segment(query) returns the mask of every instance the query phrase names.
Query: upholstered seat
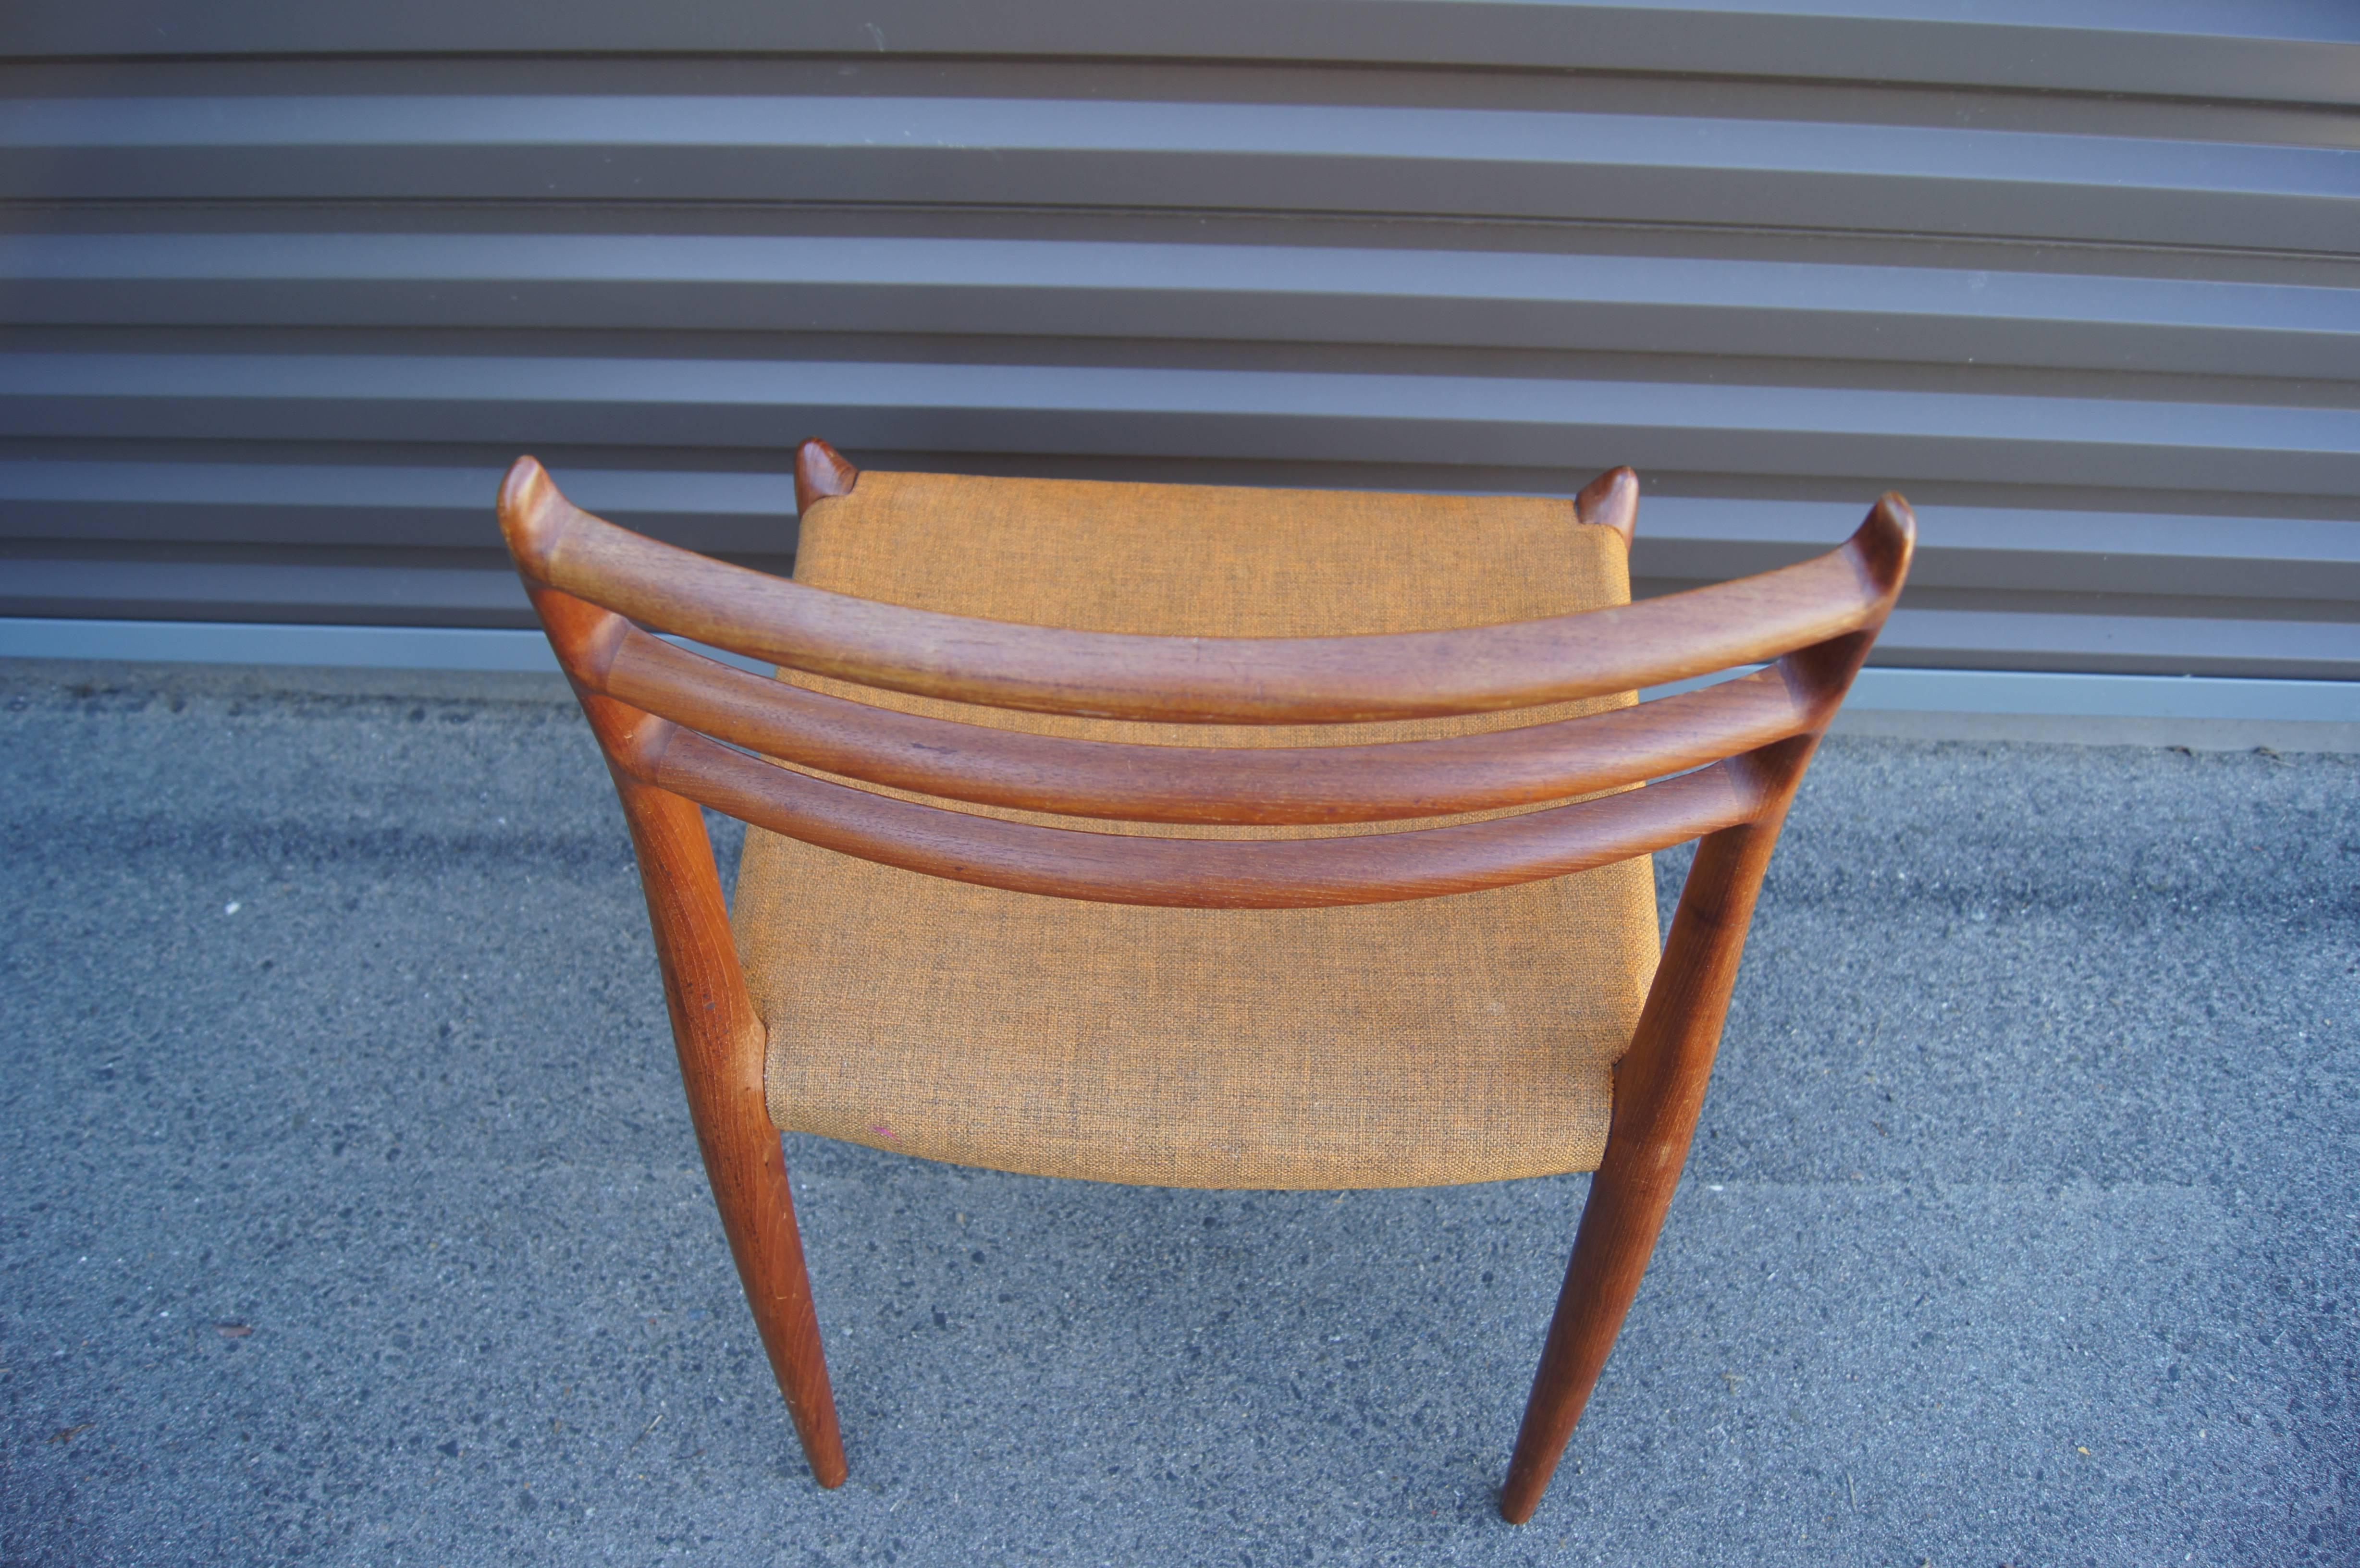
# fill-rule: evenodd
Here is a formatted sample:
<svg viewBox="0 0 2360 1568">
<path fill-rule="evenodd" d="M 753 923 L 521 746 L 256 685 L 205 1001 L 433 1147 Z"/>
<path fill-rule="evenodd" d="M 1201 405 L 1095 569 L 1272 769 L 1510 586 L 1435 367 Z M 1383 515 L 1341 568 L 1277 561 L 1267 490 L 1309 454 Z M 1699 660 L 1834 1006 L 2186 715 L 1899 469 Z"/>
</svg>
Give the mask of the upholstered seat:
<svg viewBox="0 0 2360 1568">
<path fill-rule="evenodd" d="M 1463 1182 L 1595 1168 L 1606 1142 L 1612 1064 L 1628 1045 L 1656 964 L 1659 928 L 1646 856 L 1572 876 L 1438 898 L 1302 909 L 1178 909 L 1071 901 L 920 875 L 749 828 L 732 920 L 748 986 L 769 1032 L 766 1097 L 778 1126 L 963 1164 L 1099 1180 L 1208 1187 L 1339 1188 Z M 797 582 L 890 604 L 1000 620 L 1101 631 L 1230 637 L 1391 633 L 1529 620 L 1627 603 L 1626 539 L 1612 528 L 1578 522 L 1572 502 L 975 478 L 868 472 L 850 494 L 813 501 L 803 517 Z M 1117 723 L 977 707 L 790 674 L 799 684 L 879 706 L 1043 734 L 1180 746 L 1325 746 L 1499 730 L 1631 703 L 1630 695 L 1470 717 L 1307 728 Z M 1429 828 L 1436 820 L 1303 827 L 1198 827 L 1065 818 L 934 800 L 960 811 L 1098 832 L 1178 836 L 1291 837 Z"/>
</svg>

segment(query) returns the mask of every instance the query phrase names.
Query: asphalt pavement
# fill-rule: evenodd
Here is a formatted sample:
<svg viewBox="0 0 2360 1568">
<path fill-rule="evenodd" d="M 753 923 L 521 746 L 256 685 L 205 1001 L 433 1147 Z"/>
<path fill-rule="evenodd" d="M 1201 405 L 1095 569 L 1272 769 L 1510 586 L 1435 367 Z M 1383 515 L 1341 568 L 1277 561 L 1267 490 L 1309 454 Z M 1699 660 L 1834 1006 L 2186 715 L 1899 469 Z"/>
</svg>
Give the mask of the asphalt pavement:
<svg viewBox="0 0 2360 1568">
<path fill-rule="evenodd" d="M 963 1170 L 794 1137 L 788 1147 L 852 1469 L 838 1493 L 812 1485 L 752 1334 L 694 1155 L 621 821 L 581 720 L 539 681 L 419 677 L 406 690 L 277 672 L 13 665 L 0 681 L 0 1560 L 8 1563 L 1435 1564 L 2256 1564 L 2360 1561 L 2360 757 L 1838 737 L 1808 779 L 1768 883 L 1703 1125 L 1655 1265 L 1553 1490 L 1529 1526 L 1502 1524 L 1493 1500 L 1587 1179 L 1395 1192 L 1221 1193 L 1107 1187 Z"/>
</svg>

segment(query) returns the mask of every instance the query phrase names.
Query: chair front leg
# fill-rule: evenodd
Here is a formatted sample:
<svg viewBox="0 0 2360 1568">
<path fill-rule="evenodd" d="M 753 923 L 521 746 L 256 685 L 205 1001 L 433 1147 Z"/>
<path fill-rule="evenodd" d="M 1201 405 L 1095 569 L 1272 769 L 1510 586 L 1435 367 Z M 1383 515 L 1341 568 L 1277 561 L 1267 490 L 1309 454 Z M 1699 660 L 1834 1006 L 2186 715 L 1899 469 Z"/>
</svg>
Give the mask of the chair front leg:
<svg viewBox="0 0 2360 1568">
<path fill-rule="evenodd" d="M 766 1033 L 746 991 L 707 833 L 698 808 L 688 800 L 637 780 L 617 766 L 612 769 L 633 838 L 664 982 L 666 997 L 692 1116 L 719 1213 L 760 1337 L 814 1476 L 825 1488 L 842 1485 L 847 1471 L 779 1136 L 768 1114 L 763 1089 Z"/>
<path fill-rule="evenodd" d="M 1499 1504 L 1509 1522 L 1524 1523 L 1537 1508 L 1610 1353 L 1650 1259 L 1685 1161 L 1715 1054 L 1758 888 L 1784 811 L 1722 831 L 1701 840 L 1632 1046 L 1617 1067 L 1607 1148 L 1585 1207 Z"/>
</svg>

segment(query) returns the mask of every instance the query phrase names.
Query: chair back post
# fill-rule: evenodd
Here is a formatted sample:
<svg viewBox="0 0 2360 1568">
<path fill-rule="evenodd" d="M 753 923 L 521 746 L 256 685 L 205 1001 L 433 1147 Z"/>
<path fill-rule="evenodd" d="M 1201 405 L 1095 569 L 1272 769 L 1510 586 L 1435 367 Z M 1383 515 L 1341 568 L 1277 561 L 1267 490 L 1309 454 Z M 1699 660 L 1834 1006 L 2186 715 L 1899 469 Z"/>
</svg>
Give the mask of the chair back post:
<svg viewBox="0 0 2360 1568">
<path fill-rule="evenodd" d="M 816 1479 L 828 1488 L 841 1484 L 848 1472 L 778 1132 L 767 1107 L 763 1080 L 768 1035 L 747 993 L 707 830 L 694 802 L 640 780 L 610 757 L 609 767 L 632 835 L 689 1107 L 718 1212 L 766 1353 Z"/>
<path fill-rule="evenodd" d="M 653 782 L 675 725 L 603 693 L 606 671 L 632 627 L 621 615 L 542 583 L 527 569 L 529 538 L 556 494 L 534 465 L 539 484 L 519 484 L 521 463 L 500 495 L 500 517 L 530 598 L 605 757 L 633 844 L 688 1106 L 720 1217 L 766 1354 L 817 1481 L 829 1488 L 843 1483 L 847 1468 L 777 1127 L 770 1118 L 764 1088 L 768 1035 L 747 988 L 710 839 L 698 804 Z"/>
<path fill-rule="evenodd" d="M 1588 1198 L 1501 1497 L 1500 1511 L 1510 1523 L 1524 1523 L 1538 1506 L 1635 1297 L 1679 1180 L 1704 1097 L 1759 889 L 1786 813 L 1816 737 L 1781 743 L 1769 765 L 1784 776 L 1755 819 L 1701 837 L 1631 1048 L 1615 1066 L 1608 1142 Z"/>
<path fill-rule="evenodd" d="M 1616 1066 L 1608 1141 L 1585 1208 L 1500 1498 L 1500 1511 L 1510 1523 L 1524 1523 L 1537 1508 L 1635 1298 L 1685 1163 L 1703 1102 L 1759 892 L 1786 816 L 1820 739 L 1863 665 L 1906 579 L 1914 546 L 1914 519 L 1899 495 L 1882 496 L 1852 542 L 1852 550 L 1877 597 L 1873 620 L 1860 630 L 1785 654 L 1776 669 L 1817 716 L 1808 731 L 1747 753 L 1743 762 L 1759 788 L 1760 805 L 1753 819 L 1701 836 L 1631 1047 Z"/>
</svg>

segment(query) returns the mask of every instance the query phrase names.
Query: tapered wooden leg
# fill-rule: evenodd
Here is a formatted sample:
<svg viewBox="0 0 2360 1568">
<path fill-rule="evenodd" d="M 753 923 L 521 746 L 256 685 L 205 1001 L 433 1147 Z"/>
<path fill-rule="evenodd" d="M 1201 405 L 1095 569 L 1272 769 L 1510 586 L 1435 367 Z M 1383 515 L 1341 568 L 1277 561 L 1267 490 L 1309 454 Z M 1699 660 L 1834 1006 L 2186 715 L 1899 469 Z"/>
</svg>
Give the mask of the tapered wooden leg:
<svg viewBox="0 0 2360 1568">
<path fill-rule="evenodd" d="M 815 1478 L 826 1488 L 842 1485 L 847 1471 L 777 1128 L 770 1120 L 762 1087 L 766 1036 L 745 989 L 710 844 L 699 809 L 685 799 L 639 782 L 617 767 L 614 773 L 637 849 L 690 1108 L 714 1195 L 765 1349 Z"/>
<path fill-rule="evenodd" d="M 1540 1502 L 1637 1291 L 1677 1181 L 1699 1115 L 1759 884 L 1785 809 L 1783 797 L 1764 820 L 1709 835 L 1700 844 L 1632 1047 L 1616 1069 L 1612 1118 L 1605 1153 L 1580 1222 L 1570 1263 L 1542 1354 L 1500 1504 L 1503 1518 L 1518 1524 L 1529 1519 Z"/>
</svg>

